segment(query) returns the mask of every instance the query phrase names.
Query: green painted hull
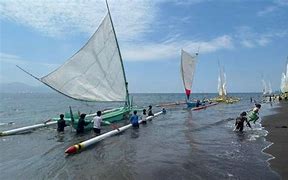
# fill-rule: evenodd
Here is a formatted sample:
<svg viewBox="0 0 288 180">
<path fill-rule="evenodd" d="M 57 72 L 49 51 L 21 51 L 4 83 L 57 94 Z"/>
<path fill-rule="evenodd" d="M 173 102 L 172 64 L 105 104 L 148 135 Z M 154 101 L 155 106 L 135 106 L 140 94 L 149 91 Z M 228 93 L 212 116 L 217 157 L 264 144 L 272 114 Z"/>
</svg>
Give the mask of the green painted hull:
<svg viewBox="0 0 288 180">
<path fill-rule="evenodd" d="M 123 119 L 128 118 L 131 111 L 131 107 L 121 107 L 123 108 L 118 108 L 106 113 L 103 113 L 102 117 L 104 122 L 103 121 L 102 125 L 108 125 L 111 123 L 112 123 L 123 120 Z M 72 123 L 71 117 L 70 113 L 67 113 L 66 111 L 64 119 L 67 123 L 68 124 L 72 124 L 73 128 L 76 129 L 77 127 L 78 122 L 79 118 L 79 114 L 73 113 L 74 122 Z M 86 131 L 93 128 L 93 123 L 92 121 L 94 116 L 85 115 L 87 116 L 85 119 L 86 122 L 92 122 L 85 126 Z M 52 118 L 53 121 L 56 121 L 60 118 Z M 104 123 L 107 122 L 109 123 Z"/>
</svg>

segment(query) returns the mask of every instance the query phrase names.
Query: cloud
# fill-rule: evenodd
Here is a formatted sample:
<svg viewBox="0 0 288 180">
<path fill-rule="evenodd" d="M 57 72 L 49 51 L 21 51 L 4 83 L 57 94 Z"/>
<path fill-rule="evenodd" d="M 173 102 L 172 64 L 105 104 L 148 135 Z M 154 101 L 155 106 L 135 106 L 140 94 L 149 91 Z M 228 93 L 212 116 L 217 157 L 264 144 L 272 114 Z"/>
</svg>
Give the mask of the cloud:
<svg viewBox="0 0 288 180">
<path fill-rule="evenodd" d="M 165 40 L 158 43 L 148 42 L 141 37 L 152 31 L 151 27 L 157 18 L 157 3 L 166 3 L 166 1 L 160 0 L 144 0 L 140 1 L 122 0 L 109 0 L 109 5 L 117 36 L 123 43 L 121 46 L 121 51 L 123 48 L 123 56 L 128 60 L 153 60 L 169 58 L 178 56 L 180 49 L 183 48 L 196 52 L 199 46 L 201 53 L 213 52 L 219 49 L 232 48 L 231 38 L 225 35 L 209 41 L 181 40 L 182 34 L 175 34 L 167 35 Z M 91 35 L 97 28 L 107 12 L 106 6 L 103 0 L 88 0 L 84 1 L 68 0 L 53 0 L 55 1 L 45 0 L 38 1 L 32 0 L 15 0 L 11 1 L 0 1 L 1 11 L 1 18 L 15 22 L 19 24 L 27 26 L 48 36 L 56 37 L 60 37 L 66 34 L 80 32 Z M 170 2 L 179 5 L 188 5 L 206 2 L 206 0 L 200 0 L 184 1 L 174 0 Z M 18 63 L 24 62 L 21 58 L 17 57 L 9 57 L 8 61 Z M 186 16 L 181 19 L 182 22 L 190 21 L 192 17 Z M 133 40 L 133 46 L 131 46 L 130 40 Z M 136 39 L 139 43 L 134 44 Z M 26 64 L 30 61 L 25 61 Z"/>
<path fill-rule="evenodd" d="M 240 42 L 241 45 L 248 48 L 252 48 L 261 46 L 265 46 L 272 42 L 274 39 L 279 38 L 287 37 L 288 35 L 288 31 L 286 30 L 276 30 L 269 32 L 265 32 L 259 33 L 255 31 L 250 27 L 246 26 L 240 26 L 242 27 L 238 27 L 236 33 L 235 37 L 236 41 Z"/>
<path fill-rule="evenodd" d="M 279 6 L 288 6 L 288 0 L 275 0 L 275 3 Z"/>
<path fill-rule="evenodd" d="M 188 5 L 191 5 L 205 2 L 212 1 L 210 0 L 172 0 L 171 2 L 175 3 L 177 5 L 186 5 L 184 6 Z"/>
<path fill-rule="evenodd" d="M 273 5 L 268 6 L 264 8 L 264 9 L 257 12 L 257 15 L 260 16 L 264 16 L 268 14 L 272 13 L 282 8 L 284 8 L 288 6 L 288 1 L 286 0 L 275 0 L 273 3 Z"/>
<path fill-rule="evenodd" d="M 263 10 L 257 12 L 258 17 L 259 16 L 263 16 L 267 14 L 271 13 L 277 10 L 279 8 L 276 6 L 269 6 L 267 7 Z"/>
<path fill-rule="evenodd" d="M 0 18 L 15 22 L 28 27 L 52 37 L 60 37 L 65 34 L 79 32 L 85 33 L 91 35 L 97 28 L 107 12 L 106 6 L 103 0 L 88 0 L 84 1 L 68 0 L 43 0 L 39 1 L 33 0 L 16 0 L 10 1 L 0 1 Z M 150 0 L 139 1 L 123 0 L 120 1 L 116 0 L 110 0 L 109 3 L 113 21 L 119 37 L 127 40 L 141 36 L 145 32 L 149 30 L 150 24 L 153 20 L 155 15 L 155 9 L 154 2 Z"/>
<path fill-rule="evenodd" d="M 252 48 L 255 47 L 255 44 L 251 41 L 245 39 L 239 42 L 244 46 L 248 48 Z"/>
<path fill-rule="evenodd" d="M 59 64 L 43 63 L 33 62 L 26 60 L 25 59 L 20 57 L 16 55 L 9 54 L 0 52 L 0 64 L 4 63 L 9 64 L 16 65 L 33 66 L 43 66 L 50 69 L 54 69 L 59 66 L 60 66 Z"/>
<path fill-rule="evenodd" d="M 259 41 L 258 39 L 258 44 L 261 46 L 265 46 L 269 44 L 271 41 L 269 38 L 265 37 L 260 37 Z"/>
<path fill-rule="evenodd" d="M 191 53 L 194 53 L 198 51 L 198 48 L 200 48 L 200 53 L 208 53 L 223 49 L 229 49 L 233 48 L 232 38 L 226 34 L 222 36 L 218 37 L 209 41 L 190 41 L 182 40 L 178 41 L 174 38 L 167 40 L 161 43 L 144 43 L 136 45 L 132 47 L 124 47 L 122 52 L 124 60 L 131 61 L 138 61 L 165 60 L 179 57 L 180 51 L 182 48 Z"/>
</svg>

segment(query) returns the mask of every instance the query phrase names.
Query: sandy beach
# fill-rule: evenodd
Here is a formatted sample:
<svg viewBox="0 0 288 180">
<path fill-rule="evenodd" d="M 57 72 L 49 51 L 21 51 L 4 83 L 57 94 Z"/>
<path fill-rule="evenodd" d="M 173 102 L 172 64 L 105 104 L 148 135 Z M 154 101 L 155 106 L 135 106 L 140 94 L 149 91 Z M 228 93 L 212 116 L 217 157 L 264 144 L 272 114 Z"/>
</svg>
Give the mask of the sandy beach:
<svg viewBox="0 0 288 180">
<path fill-rule="evenodd" d="M 278 173 L 279 173 L 283 180 L 284 179 L 288 179 L 288 157 L 287 155 L 288 149 L 288 103 L 287 101 L 283 101 L 280 103 L 280 107 L 275 108 L 276 114 L 264 117 L 263 119 L 262 126 L 269 132 L 266 138 L 266 140 L 272 142 L 273 144 L 268 148 L 263 151 L 266 153 L 268 153 L 274 156 L 275 158 L 270 160 L 269 162 L 272 169 Z"/>
</svg>

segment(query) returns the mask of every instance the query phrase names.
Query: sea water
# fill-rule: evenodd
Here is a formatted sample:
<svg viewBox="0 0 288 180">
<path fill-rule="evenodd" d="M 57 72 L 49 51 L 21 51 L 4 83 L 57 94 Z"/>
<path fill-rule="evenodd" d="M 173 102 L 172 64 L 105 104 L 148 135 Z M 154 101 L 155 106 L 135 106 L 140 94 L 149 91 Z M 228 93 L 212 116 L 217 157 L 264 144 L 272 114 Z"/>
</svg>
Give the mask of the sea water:
<svg viewBox="0 0 288 180">
<path fill-rule="evenodd" d="M 250 102 L 250 96 L 258 102 L 261 98 L 261 94 L 231 94 L 241 98 L 240 102 L 232 104 L 219 104 L 200 111 L 192 111 L 181 105 L 167 107 L 167 113 L 147 122 L 146 126 L 142 124 L 138 130 L 130 129 L 120 134 L 104 140 L 76 155 L 66 156 L 64 150 L 70 146 L 88 139 L 94 136 L 93 132 L 88 132 L 81 136 L 77 135 L 70 127 L 65 127 L 65 134 L 57 134 L 55 126 L 36 130 L 18 135 L 0 137 L 0 179 L 135 179 L 219 179 L 280 179 L 279 175 L 271 170 L 267 161 L 271 156 L 261 151 L 272 143 L 264 141 L 267 134 L 259 122 L 252 125 L 253 129 L 245 128 L 243 133 L 233 131 L 235 119 L 242 111 L 246 111 L 252 108 L 254 104 Z M 55 93 L 29 93 L 27 94 L 1 94 L 0 115 L 0 131 L 41 123 L 52 117 L 57 117 L 62 113 L 69 111 L 69 105 L 75 111 L 88 113 L 120 106 L 124 103 L 88 103 L 75 101 Z M 184 94 L 133 94 L 133 104 L 144 108 L 152 104 L 154 113 L 162 109 L 156 106 L 158 104 L 185 100 Z M 274 113 L 270 104 L 263 104 L 260 111 L 261 117 Z M 200 99 L 213 97 L 217 94 L 193 94 L 193 98 Z M 112 130 L 112 126 L 104 126 L 102 132 Z M 128 119 L 116 124 L 120 126 L 127 124 Z M 276 102 L 271 106 L 277 106 Z"/>
</svg>

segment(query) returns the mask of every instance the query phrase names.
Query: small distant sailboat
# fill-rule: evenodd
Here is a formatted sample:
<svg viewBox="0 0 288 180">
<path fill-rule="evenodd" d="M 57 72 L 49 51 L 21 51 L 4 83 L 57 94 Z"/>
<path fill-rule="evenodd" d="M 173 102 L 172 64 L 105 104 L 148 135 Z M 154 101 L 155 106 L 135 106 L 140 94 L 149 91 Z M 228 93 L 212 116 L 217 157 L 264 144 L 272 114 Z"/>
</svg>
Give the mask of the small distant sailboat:
<svg viewBox="0 0 288 180">
<path fill-rule="evenodd" d="M 273 91 L 272 92 L 271 82 L 269 80 L 268 87 L 268 91 L 269 95 L 271 95 Z"/>
<path fill-rule="evenodd" d="M 18 66 L 22 70 L 59 93 L 76 100 L 90 102 L 125 102 L 124 107 L 117 108 L 107 111 L 103 115 L 103 120 L 108 121 L 109 123 L 123 119 L 130 112 L 132 107 L 130 102 L 127 82 L 123 63 L 116 35 L 107 1 L 106 2 L 108 12 L 96 31 L 84 46 L 61 66 L 57 69 L 49 74 L 41 78 L 36 77 Z M 74 127 L 77 127 L 79 114 L 65 113 L 65 121 L 71 121 Z M 94 116 L 97 114 L 90 114 L 85 117 Z M 92 124 L 87 127 L 92 129 Z M 56 121 L 58 118 L 54 118 Z"/>
<path fill-rule="evenodd" d="M 260 80 L 262 81 L 263 89 L 263 96 L 268 95 L 269 94 L 267 84 L 264 79 Z"/>
<path fill-rule="evenodd" d="M 288 58 L 287 56 L 287 60 L 285 69 L 283 73 L 282 72 L 281 82 L 280 89 L 282 93 L 288 93 Z"/>
<path fill-rule="evenodd" d="M 220 97 L 222 97 L 227 96 L 227 92 L 226 85 L 227 84 L 226 79 L 226 74 L 224 70 L 224 67 L 221 68 L 219 63 L 219 70 L 218 85 L 218 93 Z"/>
<path fill-rule="evenodd" d="M 226 74 L 223 66 L 222 68 L 219 61 L 218 62 L 219 69 L 218 84 L 218 94 L 219 96 L 212 99 L 212 100 L 217 102 L 232 103 L 237 102 L 241 99 L 234 97 L 228 97 L 227 94 L 227 83 Z"/>
<path fill-rule="evenodd" d="M 181 61 L 180 70 L 186 96 L 186 103 L 188 108 L 194 111 L 204 109 L 211 106 L 217 105 L 219 103 L 215 103 L 209 102 L 211 103 L 201 102 L 195 102 L 191 101 L 190 96 L 192 92 L 192 87 L 195 71 L 197 61 L 198 53 L 195 53 L 195 55 L 191 55 L 185 51 L 183 50 L 181 50 Z"/>
<path fill-rule="evenodd" d="M 192 87 L 194 74 L 197 60 L 198 53 L 196 53 L 193 56 L 186 52 L 187 51 L 181 50 L 181 74 L 185 91 L 186 97 L 186 101 L 189 107 L 189 102 L 191 106 L 192 105 L 190 101 L 190 95 L 192 91 Z"/>
</svg>

